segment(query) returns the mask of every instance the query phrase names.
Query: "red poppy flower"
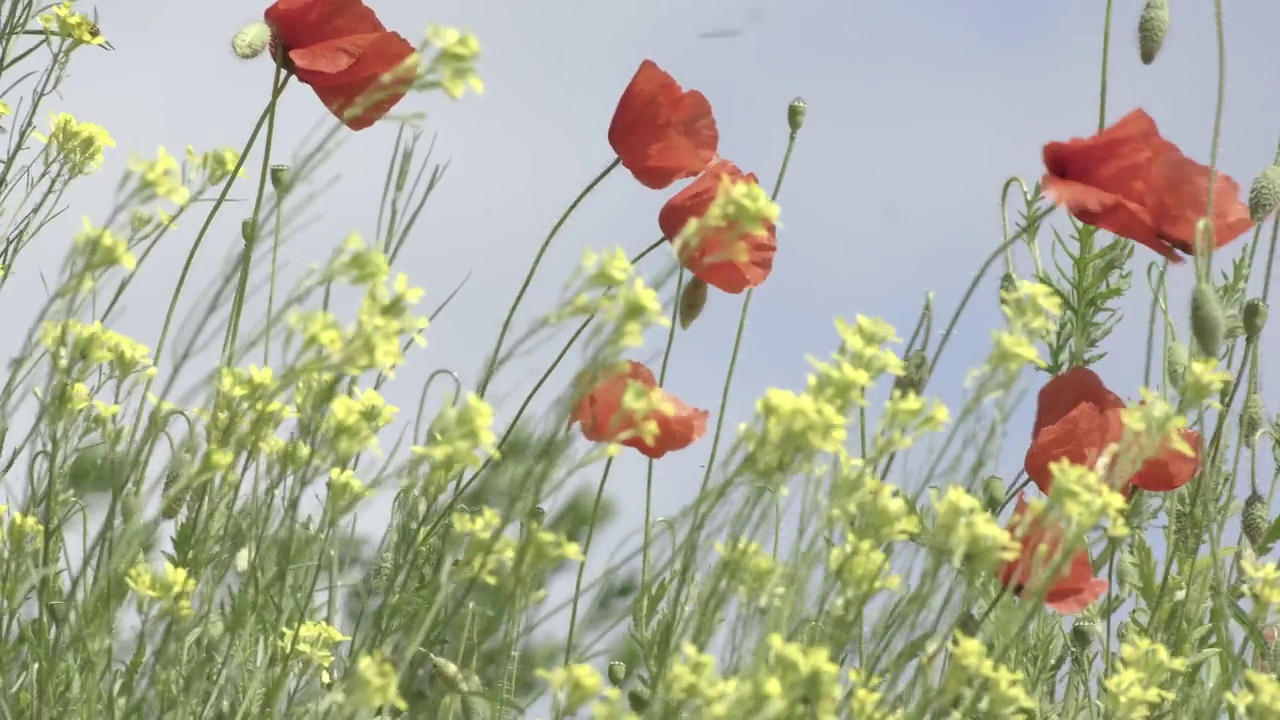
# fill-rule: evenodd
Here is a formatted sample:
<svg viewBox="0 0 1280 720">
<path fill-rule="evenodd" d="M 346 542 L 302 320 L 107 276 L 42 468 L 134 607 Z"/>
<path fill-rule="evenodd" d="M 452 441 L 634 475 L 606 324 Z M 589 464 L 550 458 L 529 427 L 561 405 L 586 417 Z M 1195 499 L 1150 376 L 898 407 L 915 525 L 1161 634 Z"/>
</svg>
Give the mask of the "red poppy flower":
<svg viewBox="0 0 1280 720">
<path fill-rule="evenodd" d="M 681 263 L 699 279 L 727 293 L 736 294 L 761 285 L 770 274 L 777 247 L 775 224 L 766 221 L 766 233 L 744 235 L 730 227 L 714 229 L 700 235 L 690 247 L 682 249 Z M 659 214 L 659 226 L 670 242 L 675 240 L 689 221 L 703 216 L 714 201 L 722 176 L 758 184 L 755 174 L 745 174 L 731 162 L 720 160 L 665 204 Z"/>
<path fill-rule="evenodd" d="M 621 162 L 641 184 L 652 189 L 663 189 L 678 180 L 697 176 L 716 158 L 719 135 L 710 104 L 702 93 L 694 90 L 684 91 L 674 79 L 651 60 L 644 60 L 619 100 L 608 133 L 608 140 Z"/>
<path fill-rule="evenodd" d="M 1026 454 L 1024 466 L 1028 476 L 1048 495 L 1052 477 L 1049 466 L 1052 462 L 1066 459 L 1077 465 L 1092 466 L 1107 447 L 1122 440 L 1123 428 L 1120 413 L 1126 405 L 1123 400 L 1105 387 L 1096 373 L 1084 367 L 1075 367 L 1051 379 L 1039 392 L 1036 419 L 1031 443 Z M 1129 484 L 1151 491 L 1170 491 L 1190 482 L 1198 470 L 1200 437 L 1194 430 L 1183 430 L 1183 438 L 1197 454 L 1189 457 L 1166 445 L 1156 456 L 1149 458 L 1122 489 L 1125 493 Z"/>
<path fill-rule="evenodd" d="M 570 424 L 580 423 L 583 436 L 594 442 L 611 442 L 619 439 L 622 445 L 634 448 L 647 457 L 657 460 L 669 452 L 683 449 L 705 435 L 709 412 L 691 407 L 670 394 L 660 390 L 654 374 L 640 362 L 627 361 L 618 366 L 607 370 L 597 377 L 571 415 Z M 651 390 L 659 389 L 672 411 L 669 415 L 655 410 L 646 418 L 638 418 L 623 407 L 624 397 L 628 388 L 633 382 Z M 637 432 L 643 420 L 652 420 L 659 430 L 650 444 Z"/>
<path fill-rule="evenodd" d="M 1081 222 L 1094 225 L 1145 245 L 1175 263 L 1182 261 L 1175 251 L 1192 254 L 1196 223 L 1208 214 L 1213 224 L 1215 245 L 1223 246 L 1254 226 L 1247 207 L 1239 198 L 1240 188 L 1234 180 L 1220 172 L 1216 174 L 1212 213 L 1206 213 L 1210 169 L 1186 157 L 1175 145 L 1161 137 L 1152 118 L 1139 108 L 1090 138 L 1078 138 L 1065 142 L 1050 142 L 1043 147 L 1043 158 L 1047 171 L 1042 183 L 1045 196 L 1062 205 Z"/>
<path fill-rule="evenodd" d="M 401 100 L 413 83 L 416 71 L 416 48 L 398 33 L 388 31 L 372 11 L 359 0 L 279 0 L 264 11 L 264 19 L 272 29 L 272 55 L 284 57 L 289 69 L 304 83 L 310 86 L 329 110 L 351 130 L 361 130 L 373 124 Z"/>
<path fill-rule="evenodd" d="M 1050 583 L 1045 574 L 1061 561 L 1053 557 L 1061 543 L 1060 531 L 1037 517 L 1026 518 L 1027 503 L 1020 493 L 1009 527 L 1022 546 L 1020 557 L 1006 564 L 1000 575 L 1000 582 L 1019 598 L 1026 589 L 1044 593 L 1045 606 L 1062 614 L 1074 614 L 1082 611 L 1101 596 L 1108 588 L 1107 580 L 1094 577 L 1088 550 L 1078 550 L 1069 562 Z"/>
</svg>

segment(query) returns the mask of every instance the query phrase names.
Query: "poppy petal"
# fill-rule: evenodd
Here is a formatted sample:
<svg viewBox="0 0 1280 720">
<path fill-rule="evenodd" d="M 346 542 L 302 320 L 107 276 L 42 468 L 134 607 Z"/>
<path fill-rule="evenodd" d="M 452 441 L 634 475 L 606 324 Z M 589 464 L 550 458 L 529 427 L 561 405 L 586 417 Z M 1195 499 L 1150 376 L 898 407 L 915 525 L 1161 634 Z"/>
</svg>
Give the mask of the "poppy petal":
<svg viewBox="0 0 1280 720">
<path fill-rule="evenodd" d="M 1200 434 L 1192 430 L 1184 430 L 1183 439 L 1196 453 L 1192 456 L 1188 456 L 1172 448 L 1167 448 L 1155 457 L 1148 459 L 1130 480 L 1133 485 L 1152 492 L 1165 492 L 1175 490 L 1191 481 L 1199 471 Z"/>
<path fill-rule="evenodd" d="M 311 86 L 328 109 L 351 129 L 360 130 L 371 125 L 386 114 L 403 98 L 414 82 L 416 70 L 416 49 L 404 38 L 394 31 L 344 38 L 289 52 L 298 79 Z"/>
<path fill-rule="evenodd" d="M 641 184 L 652 189 L 662 189 L 679 180 L 696 176 L 704 170 L 716 156 L 719 136 L 709 101 L 700 91 L 684 91 L 672 77 L 651 60 L 644 60 L 620 98 L 608 132 L 608 140 L 621 162 Z"/>
<path fill-rule="evenodd" d="M 1033 436 L 1042 429 L 1058 422 L 1081 404 L 1090 403 L 1101 409 L 1123 408 L 1125 404 L 1121 398 L 1106 388 L 1101 379 L 1093 370 L 1085 367 L 1073 367 L 1049 380 L 1037 394 L 1037 412 L 1033 432 Z"/>
<path fill-rule="evenodd" d="M 1209 216 L 1213 224 L 1215 247 L 1220 247 L 1235 239 L 1254 226 L 1247 206 L 1240 198 L 1240 187 L 1232 178 L 1220 172 L 1216 174 L 1214 184 L 1214 206 L 1211 214 L 1205 211 L 1209 188 L 1210 168 L 1182 155 L 1178 152 L 1171 152 L 1160 156 L 1154 161 L 1148 190 L 1149 196 L 1146 204 L 1158 225 L 1160 235 L 1167 242 L 1188 255 L 1194 252 L 1195 228 L 1202 217 Z"/>
<path fill-rule="evenodd" d="M 378 19 L 373 10 L 364 5 L 361 0 L 278 0 L 264 11 L 264 21 L 272 27 L 278 39 L 287 50 L 306 47 L 349 36 L 386 31 L 385 27 Z"/>
</svg>

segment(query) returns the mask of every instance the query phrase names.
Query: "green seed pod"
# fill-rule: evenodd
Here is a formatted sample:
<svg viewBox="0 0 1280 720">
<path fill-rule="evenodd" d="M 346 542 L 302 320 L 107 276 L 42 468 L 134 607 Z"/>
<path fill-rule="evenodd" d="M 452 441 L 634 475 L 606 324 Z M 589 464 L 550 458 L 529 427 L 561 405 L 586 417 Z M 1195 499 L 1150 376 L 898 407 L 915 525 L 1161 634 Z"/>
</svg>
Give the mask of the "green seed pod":
<svg viewBox="0 0 1280 720">
<path fill-rule="evenodd" d="M 788 104 L 787 118 L 789 128 L 792 133 L 797 133 L 802 127 L 807 115 L 807 104 L 802 97 L 797 97 Z"/>
<path fill-rule="evenodd" d="M 1000 281 L 999 292 L 1001 297 L 1015 291 L 1017 287 L 1017 278 L 1010 272 L 1005 272 L 1002 276 Z"/>
<path fill-rule="evenodd" d="M 282 194 L 289 189 L 291 177 L 291 169 L 289 165 L 281 164 L 271 165 L 269 172 L 269 180 L 274 191 L 278 194 Z"/>
<path fill-rule="evenodd" d="M 1268 304 L 1259 298 L 1253 298 L 1246 302 L 1243 309 L 1243 323 L 1245 335 L 1248 340 L 1256 340 L 1265 326 L 1268 313 Z"/>
<path fill-rule="evenodd" d="M 1280 166 L 1273 164 L 1263 170 L 1254 180 L 1250 187 L 1248 195 L 1248 204 L 1251 218 L 1255 223 L 1259 223 L 1272 214 L 1280 203 Z"/>
<path fill-rule="evenodd" d="M 243 59 L 252 59 L 262 54 L 270 44 L 271 38 L 271 29 L 266 23 L 258 21 L 243 27 L 234 34 L 231 42 L 232 50 L 237 57 Z"/>
<path fill-rule="evenodd" d="M 1269 521 L 1265 499 L 1257 493 L 1251 493 L 1244 503 L 1241 519 L 1242 532 L 1253 548 L 1257 549 L 1262 542 L 1269 525 Z"/>
<path fill-rule="evenodd" d="M 241 225 L 241 233 L 243 242 L 247 245 L 251 245 L 256 237 L 256 227 L 253 218 L 243 218 Z"/>
<path fill-rule="evenodd" d="M 1072 643 L 1077 651 L 1083 652 L 1089 649 L 1097 636 L 1097 622 L 1093 620 L 1088 620 L 1080 617 L 1073 624 L 1070 632 Z"/>
<path fill-rule="evenodd" d="M 627 695 L 628 704 L 631 710 L 639 714 L 643 714 L 649 708 L 651 695 L 649 691 L 643 687 L 636 687 L 629 691 Z"/>
<path fill-rule="evenodd" d="M 1174 340 L 1166 348 L 1166 381 L 1171 388 L 1180 388 L 1185 380 L 1185 376 L 1190 360 L 1189 348 L 1185 345 Z"/>
<path fill-rule="evenodd" d="M 607 667 L 607 675 L 610 683 L 616 687 L 620 687 L 625 682 L 627 675 L 627 668 L 624 662 L 617 661 L 611 661 Z"/>
<path fill-rule="evenodd" d="M 1246 399 L 1240 414 L 1240 426 L 1241 440 L 1248 448 L 1253 449 L 1256 445 L 1257 439 L 1261 431 L 1263 420 L 1262 402 L 1256 392 L 1251 392 Z"/>
<path fill-rule="evenodd" d="M 893 390 L 905 394 L 909 392 L 919 395 L 923 391 L 928 379 L 928 355 L 922 350 L 914 350 L 907 354 L 904 360 L 904 373 L 895 379 Z"/>
<path fill-rule="evenodd" d="M 994 513 L 1003 503 L 1005 499 L 1007 488 L 1006 482 L 999 476 L 992 475 L 988 477 L 983 481 L 982 488 L 982 497 L 985 508 L 990 512 Z"/>
<path fill-rule="evenodd" d="M 1153 62 L 1161 48 L 1170 28 L 1170 22 L 1169 9 L 1167 0 L 1148 0 L 1140 16 L 1138 26 L 1138 37 L 1141 61 L 1148 66 Z"/>
<path fill-rule="evenodd" d="M 1212 358 L 1218 358 L 1225 333 L 1225 316 L 1216 290 L 1208 283 L 1198 282 L 1191 296 L 1191 320 L 1192 332 L 1201 355 Z"/>
<path fill-rule="evenodd" d="M 700 315 L 706 305 L 708 298 L 708 286 L 706 282 L 694 276 L 683 290 L 678 305 L 678 320 L 682 330 L 687 330 Z"/>
</svg>

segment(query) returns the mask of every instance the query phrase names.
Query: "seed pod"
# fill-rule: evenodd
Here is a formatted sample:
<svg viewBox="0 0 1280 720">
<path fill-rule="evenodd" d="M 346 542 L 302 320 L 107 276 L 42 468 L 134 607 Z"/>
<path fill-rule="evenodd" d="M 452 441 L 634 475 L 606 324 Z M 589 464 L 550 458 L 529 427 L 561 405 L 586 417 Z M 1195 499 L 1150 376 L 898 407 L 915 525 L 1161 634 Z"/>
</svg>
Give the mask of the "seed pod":
<svg viewBox="0 0 1280 720">
<path fill-rule="evenodd" d="M 1243 325 L 1247 340 L 1256 340 L 1265 326 L 1268 313 L 1268 306 L 1262 299 L 1254 298 L 1246 302 L 1243 311 Z"/>
<path fill-rule="evenodd" d="M 1078 618 L 1073 624 L 1070 633 L 1073 646 L 1080 652 L 1088 650 L 1097 636 L 1097 621 L 1082 618 Z"/>
<path fill-rule="evenodd" d="M 608 664 L 607 671 L 607 675 L 610 682 L 616 687 L 620 687 L 626 679 L 627 673 L 627 668 L 624 662 L 617 661 L 613 661 Z"/>
<path fill-rule="evenodd" d="M 1280 166 L 1273 164 L 1263 170 L 1254 180 L 1250 187 L 1248 195 L 1248 204 L 1251 218 L 1255 223 L 1259 223 L 1272 214 L 1280 203 Z"/>
<path fill-rule="evenodd" d="M 928 379 L 928 355 L 922 350 L 914 350 L 907 354 L 904 360 L 904 373 L 895 379 L 893 390 L 904 394 L 910 392 L 918 395 L 923 391 Z"/>
<path fill-rule="evenodd" d="M 1247 448 L 1254 449 L 1257 439 L 1261 431 L 1263 416 L 1261 401 L 1256 392 L 1251 392 L 1246 399 L 1240 414 L 1240 424 L 1241 440 Z"/>
<path fill-rule="evenodd" d="M 708 297 L 708 283 L 694 276 L 682 291 L 678 306 L 678 320 L 682 330 L 687 330 L 700 315 L 705 307 Z"/>
<path fill-rule="evenodd" d="M 1171 388 L 1180 388 L 1185 380 L 1185 375 L 1189 364 L 1190 356 L 1189 350 L 1185 344 L 1174 341 L 1169 344 L 1166 351 L 1166 380 Z"/>
<path fill-rule="evenodd" d="M 282 194 L 288 190 L 291 178 L 291 169 L 289 165 L 283 164 L 275 164 L 270 167 L 269 172 L 269 179 L 273 190 L 278 194 Z"/>
<path fill-rule="evenodd" d="M 1198 282 L 1191 296 L 1191 318 L 1192 332 L 1202 356 L 1213 358 L 1218 357 L 1225 333 L 1225 316 L 1216 290 L 1207 282 Z"/>
<path fill-rule="evenodd" d="M 988 477 L 983 481 L 982 490 L 984 507 L 990 512 L 994 513 L 1005 500 L 1006 492 L 1006 483 L 1001 477 L 993 475 Z"/>
<path fill-rule="evenodd" d="M 801 97 L 797 97 L 788 104 L 787 120 L 789 128 L 792 133 L 798 132 L 802 127 L 807 115 L 807 102 Z"/>
<path fill-rule="evenodd" d="M 627 696 L 628 704 L 632 711 L 642 715 L 649 708 L 651 695 L 647 689 L 641 686 L 634 688 L 628 692 Z"/>
<path fill-rule="evenodd" d="M 1170 28 L 1170 22 L 1169 9 L 1167 0 L 1148 0 L 1140 16 L 1138 26 L 1138 36 L 1140 55 L 1143 64 L 1149 65 L 1153 62 L 1161 48 Z"/>
<path fill-rule="evenodd" d="M 1242 530 L 1246 538 L 1255 550 L 1261 545 L 1268 527 L 1269 523 L 1265 499 L 1255 492 L 1251 494 L 1245 501 L 1241 517 Z"/>
</svg>

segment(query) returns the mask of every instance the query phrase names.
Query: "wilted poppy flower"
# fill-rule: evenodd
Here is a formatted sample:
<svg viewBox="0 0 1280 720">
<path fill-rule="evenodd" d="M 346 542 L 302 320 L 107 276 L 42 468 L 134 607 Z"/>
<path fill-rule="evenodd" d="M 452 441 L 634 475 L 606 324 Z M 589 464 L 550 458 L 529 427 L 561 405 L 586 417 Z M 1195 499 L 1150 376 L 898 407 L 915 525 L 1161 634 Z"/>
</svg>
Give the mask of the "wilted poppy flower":
<svg viewBox="0 0 1280 720">
<path fill-rule="evenodd" d="M 642 363 L 627 361 L 596 375 L 571 415 L 570 424 L 579 423 L 584 437 L 593 442 L 616 442 L 636 449 L 648 458 L 657 459 L 669 452 L 683 449 L 705 435 L 708 412 L 688 405 L 659 388 L 654 374 Z M 627 389 L 633 384 L 657 392 L 669 413 L 647 409 L 642 418 L 624 405 Z M 650 443 L 643 435 L 641 425 L 649 420 L 658 428 Z"/>
<path fill-rule="evenodd" d="M 1052 478 L 1048 465 L 1064 458 L 1075 464 L 1092 467 L 1107 447 L 1121 440 L 1124 430 L 1121 414 L 1126 402 L 1105 387 L 1097 374 L 1087 368 L 1075 367 L 1051 379 L 1039 392 L 1036 417 L 1031 443 L 1025 458 L 1025 471 L 1042 491 L 1048 494 Z M 1129 480 L 1129 484 L 1151 491 L 1169 491 L 1182 486 L 1193 478 L 1198 469 L 1200 437 L 1194 430 L 1183 430 L 1183 438 L 1196 453 L 1196 457 L 1188 457 L 1172 447 L 1165 447 L 1154 457 L 1149 458 Z"/>
<path fill-rule="evenodd" d="M 700 234 L 688 248 L 682 248 L 681 262 L 694 276 L 727 293 L 736 294 L 761 285 L 770 274 L 777 247 L 776 226 L 765 220 L 766 232 L 746 235 L 731 228 L 716 228 Z M 662 233 L 673 242 L 690 220 L 702 217 L 712 205 L 723 176 L 758 184 L 755 174 L 745 174 L 731 162 L 719 160 L 700 177 L 669 200 L 660 211 L 658 220 Z"/>
<path fill-rule="evenodd" d="M 1211 219 L 1216 247 L 1230 242 L 1253 226 L 1247 206 L 1239 198 L 1240 188 L 1234 180 L 1220 172 L 1216 174 L 1212 213 L 1206 213 L 1210 169 L 1186 157 L 1176 146 L 1161 137 L 1152 118 L 1139 108 L 1092 137 L 1047 143 L 1042 150 L 1046 173 L 1042 182 L 1044 196 L 1066 207 L 1075 218 L 1145 245 L 1173 262 L 1182 262 L 1176 251 L 1193 254 L 1196 223 L 1207 215 Z"/>
<path fill-rule="evenodd" d="M 1036 517 L 1027 517 L 1027 504 L 1024 497 L 1020 494 L 1009 527 L 1022 546 L 1020 556 L 1006 564 L 1000 575 L 1000 582 L 1016 596 L 1021 596 L 1024 591 L 1044 592 L 1045 606 L 1062 614 L 1074 614 L 1082 611 L 1101 596 L 1108 588 L 1107 580 L 1094 577 L 1087 549 L 1080 549 L 1054 578 L 1047 577 L 1048 572 L 1061 563 L 1061 559 L 1053 557 L 1062 543 L 1059 529 Z"/>
<path fill-rule="evenodd" d="M 650 60 L 644 60 L 619 100 L 608 133 L 608 140 L 621 162 L 641 184 L 652 189 L 663 189 L 676 181 L 698 175 L 715 159 L 718 147 L 718 131 L 709 102 L 700 91 L 685 91 L 671 76 Z"/>
<path fill-rule="evenodd" d="M 374 13 L 359 0 L 279 0 L 264 11 L 264 20 L 273 29 L 272 50 L 301 81 L 311 87 L 329 110 L 351 130 L 361 130 L 373 124 L 401 100 L 413 83 L 416 72 L 416 48 L 400 35 L 387 30 Z"/>
</svg>

